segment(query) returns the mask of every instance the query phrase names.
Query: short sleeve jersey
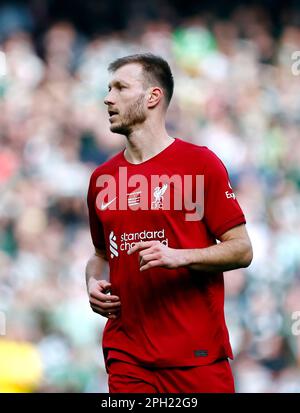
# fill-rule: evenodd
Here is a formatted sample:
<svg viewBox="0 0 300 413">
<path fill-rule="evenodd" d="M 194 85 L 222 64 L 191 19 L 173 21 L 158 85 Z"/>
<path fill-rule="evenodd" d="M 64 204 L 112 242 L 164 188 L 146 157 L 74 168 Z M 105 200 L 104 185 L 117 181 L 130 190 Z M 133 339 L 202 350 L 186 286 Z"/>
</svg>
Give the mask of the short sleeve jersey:
<svg viewBox="0 0 300 413">
<path fill-rule="evenodd" d="M 138 241 L 159 241 L 171 248 L 179 249 L 205 248 L 216 244 L 221 235 L 230 229 L 246 222 L 231 186 L 227 170 L 219 158 L 206 147 L 195 145 L 176 138 L 169 146 L 152 158 L 139 164 L 131 164 L 125 159 L 124 150 L 97 168 L 91 176 L 88 192 L 88 204 L 91 234 L 94 247 L 105 250 L 109 262 L 112 293 L 119 296 L 121 301 L 121 312 L 117 319 L 108 320 L 103 335 L 103 346 L 105 358 L 109 355 L 138 364 L 155 367 L 191 366 L 209 364 L 220 358 L 233 357 L 224 315 L 224 289 L 223 272 L 211 273 L 193 270 L 188 267 L 173 269 L 157 267 L 140 272 L 138 252 L 128 256 L 127 250 Z"/>
</svg>

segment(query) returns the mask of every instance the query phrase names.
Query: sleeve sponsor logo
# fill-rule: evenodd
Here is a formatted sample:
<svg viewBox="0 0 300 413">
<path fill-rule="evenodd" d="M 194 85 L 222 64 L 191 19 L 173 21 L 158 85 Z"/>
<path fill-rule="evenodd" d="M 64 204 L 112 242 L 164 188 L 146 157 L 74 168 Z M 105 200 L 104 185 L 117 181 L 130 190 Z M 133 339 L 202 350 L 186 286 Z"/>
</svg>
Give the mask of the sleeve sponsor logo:
<svg viewBox="0 0 300 413">
<path fill-rule="evenodd" d="M 235 193 L 234 192 L 226 191 L 225 194 L 227 199 L 234 198 L 232 199 L 236 199 Z M 231 190 L 233 189 L 229 181 L 228 180 L 228 185 Z"/>
</svg>

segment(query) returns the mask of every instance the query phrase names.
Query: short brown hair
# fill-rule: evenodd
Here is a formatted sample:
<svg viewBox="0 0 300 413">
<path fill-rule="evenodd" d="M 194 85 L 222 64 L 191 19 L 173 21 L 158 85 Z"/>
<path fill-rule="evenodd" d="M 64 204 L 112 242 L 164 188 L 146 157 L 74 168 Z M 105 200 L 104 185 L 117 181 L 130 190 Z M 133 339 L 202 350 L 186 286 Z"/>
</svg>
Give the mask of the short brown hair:
<svg viewBox="0 0 300 413">
<path fill-rule="evenodd" d="M 170 102 L 173 94 L 174 84 L 173 76 L 169 65 L 162 57 L 154 55 L 150 53 L 146 53 L 142 54 L 136 54 L 123 57 L 117 59 L 111 63 L 108 68 L 109 72 L 114 72 L 121 67 L 127 64 L 136 63 L 142 66 L 144 75 L 146 79 L 149 83 L 157 82 L 161 86 L 165 93 L 166 100 L 167 106 Z"/>
</svg>

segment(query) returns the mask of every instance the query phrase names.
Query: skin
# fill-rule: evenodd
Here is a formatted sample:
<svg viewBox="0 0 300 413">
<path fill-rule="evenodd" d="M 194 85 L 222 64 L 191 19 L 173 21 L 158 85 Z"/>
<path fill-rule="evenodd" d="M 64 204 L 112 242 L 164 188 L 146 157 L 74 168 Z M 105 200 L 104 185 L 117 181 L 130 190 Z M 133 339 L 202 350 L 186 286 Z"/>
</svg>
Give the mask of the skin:
<svg viewBox="0 0 300 413">
<path fill-rule="evenodd" d="M 104 101 L 109 113 L 110 128 L 112 132 L 124 134 L 126 138 L 126 146 L 124 155 L 129 163 L 138 164 L 151 158 L 159 153 L 172 143 L 174 139 L 168 136 L 165 126 L 165 118 L 167 106 L 163 90 L 159 85 L 147 84 L 143 75 L 142 66 L 130 63 L 120 68 L 113 73 L 109 86 L 109 91 Z M 220 243 L 206 248 L 198 249 L 176 249 L 165 246 L 158 241 L 139 242 L 128 251 L 128 255 L 135 255 L 139 262 L 141 271 L 156 267 L 163 267 L 172 269 L 184 266 L 194 270 L 209 272 L 221 272 L 249 266 L 253 256 L 251 243 L 245 225 L 240 225 L 226 232 L 219 237 Z M 119 317 L 121 307 L 120 297 L 108 294 L 111 288 L 111 283 L 103 278 L 104 268 L 107 264 L 106 252 L 96 249 L 86 266 L 86 282 L 90 305 L 93 311 L 105 317 L 112 319 Z"/>
<path fill-rule="evenodd" d="M 129 162 L 136 164 L 143 162 L 151 158 L 160 152 L 172 143 L 174 139 L 168 136 L 165 126 L 166 104 L 163 89 L 158 86 L 148 86 L 145 82 L 143 75 L 142 67 L 137 64 L 128 64 L 118 69 L 112 76 L 109 86 L 109 92 L 104 101 L 107 106 L 108 112 L 116 110 L 117 114 L 109 117 L 111 131 L 124 134 L 126 137 L 126 147 L 124 155 Z"/>
</svg>

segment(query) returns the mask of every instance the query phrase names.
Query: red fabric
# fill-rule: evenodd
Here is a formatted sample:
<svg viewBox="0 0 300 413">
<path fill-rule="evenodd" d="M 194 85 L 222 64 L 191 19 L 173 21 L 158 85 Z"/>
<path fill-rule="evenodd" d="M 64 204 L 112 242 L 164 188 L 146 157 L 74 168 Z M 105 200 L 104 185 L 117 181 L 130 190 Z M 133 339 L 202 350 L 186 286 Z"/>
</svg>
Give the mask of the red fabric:
<svg viewBox="0 0 300 413">
<path fill-rule="evenodd" d="M 108 377 L 109 393 L 235 393 L 233 376 L 231 370 L 228 360 L 222 360 L 206 366 L 159 369 L 149 369 L 139 366 L 121 361 L 115 361 L 111 362 L 108 369 L 109 373 Z"/>
<path fill-rule="evenodd" d="M 195 145 L 176 139 L 171 145 L 154 157 L 138 165 L 127 162 L 122 152 L 96 169 L 91 177 L 88 195 L 88 200 L 91 234 L 95 247 L 106 250 L 109 261 L 112 292 L 121 298 L 121 313 L 119 318 L 107 322 L 103 337 L 104 355 L 110 348 L 120 353 L 120 359 L 128 358 L 138 364 L 157 367 L 184 366 L 192 366 L 209 364 L 220 358 L 233 357 L 224 316 L 224 285 L 222 273 L 211 274 L 197 271 L 192 271 L 185 267 L 175 269 L 155 268 L 140 272 L 138 254 L 127 255 L 125 249 L 128 238 L 145 236 L 165 242 L 170 248 L 204 248 L 215 244 L 218 236 L 237 225 L 245 223 L 245 218 L 229 186 L 227 171 L 221 161 L 208 148 Z M 142 174 L 149 182 L 152 175 L 178 175 L 182 177 L 190 174 L 193 178 L 193 195 L 195 195 L 195 175 L 204 175 L 204 217 L 199 221 L 186 221 L 186 209 L 178 210 L 172 209 L 172 202 L 178 191 L 176 185 L 169 184 L 164 196 L 170 191 L 171 210 L 160 209 L 154 210 L 118 210 L 119 192 L 120 167 L 126 167 L 128 179 L 135 174 Z M 110 205 L 117 210 L 106 209 L 102 210 L 98 195 L 103 189 L 96 180 L 106 174 L 113 176 L 117 183 L 117 195 L 104 198 L 104 204 L 117 197 Z M 110 247 L 110 235 L 115 237 L 118 256 L 112 254 Z M 149 184 L 148 203 L 150 209 L 153 200 L 153 191 Z M 125 195 L 138 190 L 133 187 L 126 189 L 123 182 L 121 185 Z"/>
</svg>

